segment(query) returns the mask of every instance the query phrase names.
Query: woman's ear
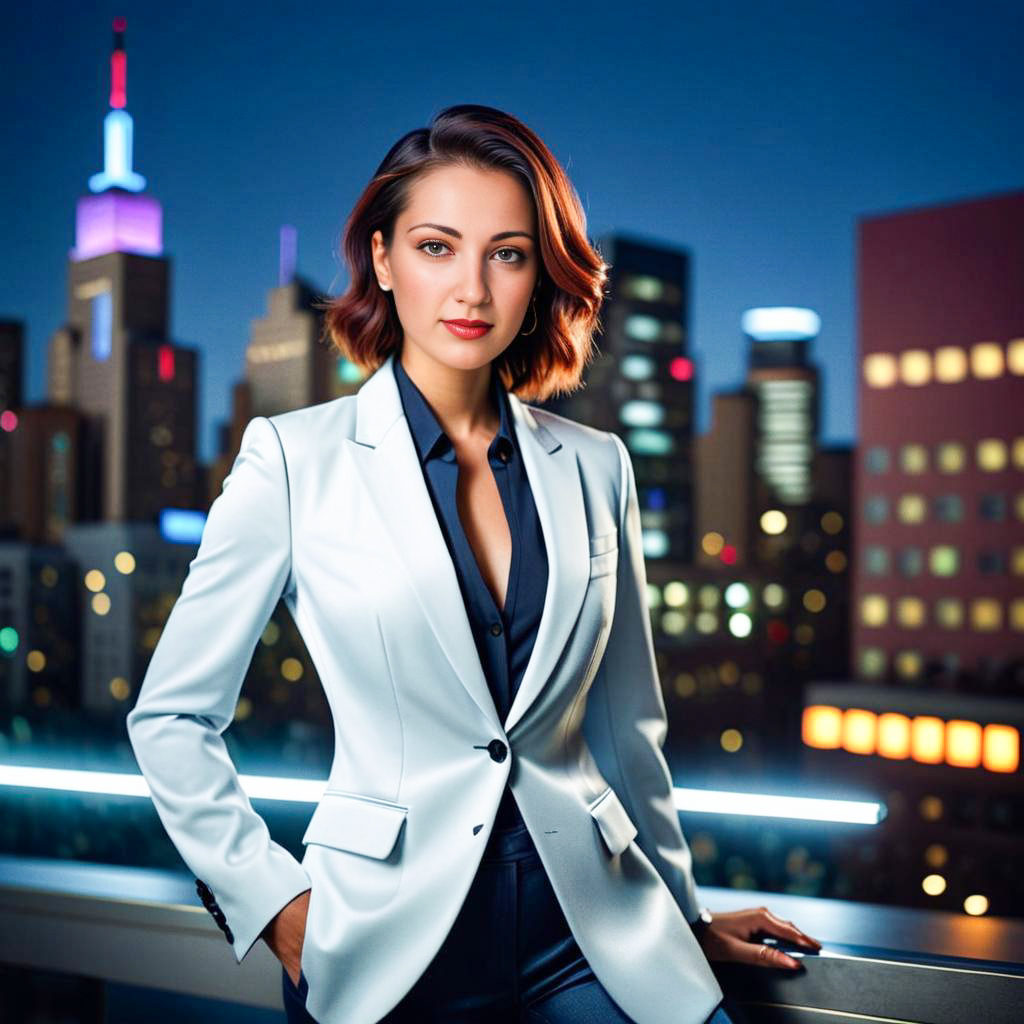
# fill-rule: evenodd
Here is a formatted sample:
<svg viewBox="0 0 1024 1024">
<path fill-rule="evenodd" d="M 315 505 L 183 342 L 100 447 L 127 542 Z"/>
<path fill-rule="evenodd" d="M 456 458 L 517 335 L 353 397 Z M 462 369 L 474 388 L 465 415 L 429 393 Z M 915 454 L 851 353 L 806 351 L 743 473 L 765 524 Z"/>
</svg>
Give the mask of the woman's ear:
<svg viewBox="0 0 1024 1024">
<path fill-rule="evenodd" d="M 392 285 L 387 250 L 383 242 L 382 233 L 379 229 L 372 234 L 370 241 L 371 247 L 371 257 L 377 282 L 380 288 L 385 291 L 391 290 Z"/>
</svg>

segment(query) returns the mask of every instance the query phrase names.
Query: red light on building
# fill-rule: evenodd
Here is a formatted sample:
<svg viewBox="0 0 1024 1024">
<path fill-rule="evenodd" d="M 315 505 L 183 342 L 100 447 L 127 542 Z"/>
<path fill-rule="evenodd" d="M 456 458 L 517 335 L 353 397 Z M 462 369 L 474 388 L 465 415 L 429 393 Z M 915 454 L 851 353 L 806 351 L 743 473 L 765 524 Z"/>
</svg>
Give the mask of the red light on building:
<svg viewBox="0 0 1024 1024">
<path fill-rule="evenodd" d="M 727 544 L 723 546 L 719 556 L 720 559 L 724 564 L 731 565 L 735 563 L 737 558 L 737 548 L 733 545 Z"/>
<path fill-rule="evenodd" d="M 767 626 L 767 633 L 769 641 L 774 644 L 780 645 L 786 642 L 789 636 L 789 629 L 787 625 L 783 620 L 776 619 L 770 621 Z"/>
<path fill-rule="evenodd" d="M 158 351 L 158 376 L 161 381 L 173 381 L 175 374 L 175 361 L 173 348 L 168 345 L 160 345 Z"/>
<path fill-rule="evenodd" d="M 8 409 L 0 413 L 0 428 L 6 432 L 11 432 L 16 429 L 18 422 L 18 417 L 14 411 Z"/>
<path fill-rule="evenodd" d="M 684 357 L 674 357 L 669 364 L 669 372 L 672 377 L 679 381 L 689 381 L 693 379 L 693 364 L 691 360 Z"/>
</svg>

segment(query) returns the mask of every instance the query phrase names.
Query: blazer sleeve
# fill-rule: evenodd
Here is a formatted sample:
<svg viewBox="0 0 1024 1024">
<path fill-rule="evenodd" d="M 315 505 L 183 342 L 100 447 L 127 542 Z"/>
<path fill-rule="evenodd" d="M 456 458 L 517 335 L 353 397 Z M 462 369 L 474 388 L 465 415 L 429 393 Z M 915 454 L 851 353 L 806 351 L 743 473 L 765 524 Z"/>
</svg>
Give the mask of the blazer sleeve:
<svg viewBox="0 0 1024 1024">
<path fill-rule="evenodd" d="M 265 820 L 252 809 L 222 736 L 234 717 L 238 696 L 256 644 L 292 572 L 288 487 L 283 452 L 275 426 L 265 417 L 256 417 L 246 426 L 238 454 L 208 514 L 199 547 L 148 666 L 136 703 L 125 719 L 130 742 L 161 821 L 184 862 L 197 877 L 197 889 L 241 962 L 273 916 L 297 895 L 312 886 L 303 865 L 271 839 Z"/>
<path fill-rule="evenodd" d="M 646 574 L 638 500 L 633 468 L 627 448 L 618 435 L 611 433 L 619 452 L 619 549 L 615 605 L 612 625 L 604 654 L 589 693 L 583 729 L 598 766 L 621 800 L 638 830 L 636 841 L 671 890 L 688 923 L 696 920 L 700 909 L 692 871 L 692 855 L 682 831 L 673 794 L 673 783 L 662 750 L 667 733 L 667 716 L 655 659 L 646 591 Z"/>
</svg>

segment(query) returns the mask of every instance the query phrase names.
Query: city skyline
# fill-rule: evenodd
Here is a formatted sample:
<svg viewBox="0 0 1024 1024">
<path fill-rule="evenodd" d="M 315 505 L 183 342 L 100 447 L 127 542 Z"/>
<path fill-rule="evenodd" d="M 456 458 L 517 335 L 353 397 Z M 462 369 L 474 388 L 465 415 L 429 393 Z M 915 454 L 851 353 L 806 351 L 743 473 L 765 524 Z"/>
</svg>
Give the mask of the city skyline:
<svg viewBox="0 0 1024 1024">
<path fill-rule="evenodd" d="M 1009 192 L 1023 179 L 1024 143 L 1010 132 L 1023 87 L 1012 75 L 1009 6 L 990 5 L 987 21 L 965 12 L 934 12 L 918 24 L 914 8 L 862 21 L 838 12 L 777 11 L 770 26 L 754 16 L 734 27 L 723 12 L 686 11 L 645 40 L 615 22 L 623 16 L 609 8 L 585 25 L 551 23 L 550 34 L 538 35 L 530 17 L 502 27 L 519 71 L 504 83 L 488 47 L 451 54 L 441 43 L 458 36 L 456 24 L 438 25 L 411 7 L 404 36 L 392 38 L 394 59 L 381 65 L 369 15 L 318 12 L 316 34 L 300 19 L 284 21 L 267 6 L 247 7 L 244 25 L 232 11 L 213 11 L 198 29 L 149 4 L 128 10 L 129 106 L 135 120 L 135 164 L 166 216 L 165 250 L 172 262 L 171 338 L 199 350 L 200 457 L 207 463 L 215 454 L 216 424 L 229 416 L 230 387 L 242 372 L 251 321 L 263 315 L 265 294 L 277 284 L 277 233 L 282 222 L 298 227 L 298 272 L 325 293 L 337 294 L 347 277 L 335 254 L 345 214 L 390 143 L 448 102 L 473 101 L 500 105 L 523 118 L 551 144 L 581 194 L 592 239 L 614 231 L 688 249 L 692 262 L 691 350 L 696 362 L 698 433 L 708 430 L 711 393 L 738 384 L 747 354 L 739 317 L 751 305 L 805 305 L 818 310 L 823 324 L 813 352 L 823 369 L 823 443 L 849 443 L 855 431 L 855 224 L 860 217 Z M 27 324 L 26 400 L 43 399 L 46 341 L 65 316 L 66 258 L 74 230 L 74 205 L 100 166 L 101 127 L 107 99 L 110 13 L 89 6 L 65 13 L 70 31 L 49 42 L 47 62 L 33 61 L 29 38 L 43 32 L 38 13 L 19 11 L 7 39 L 22 98 L 7 138 L 24 159 L 6 161 L 7 197 L 26 194 L 34 201 L 9 204 L 1 245 L 7 271 L 0 283 L 0 314 Z M 581 81 L 549 58 L 569 30 L 592 57 L 618 58 L 625 74 Z M 347 101 L 324 101 L 338 132 L 325 132 L 323 107 L 294 100 L 337 84 L 345 83 Z M 801 92 L 801 77 L 829 67 L 831 78 Z M 948 76 L 948 58 L 954 43 L 959 67 L 985 73 Z M 861 80 L 862 45 L 871 47 L 872 83 Z M 416 74 L 439 75 L 443 86 L 425 91 Z M 486 39 L 491 12 L 482 11 L 473 35 Z M 187 44 L 190 75 L 174 78 Z M 394 77 L 383 92 L 375 67 Z M 380 116 L 365 117 L 371 100 Z"/>
</svg>

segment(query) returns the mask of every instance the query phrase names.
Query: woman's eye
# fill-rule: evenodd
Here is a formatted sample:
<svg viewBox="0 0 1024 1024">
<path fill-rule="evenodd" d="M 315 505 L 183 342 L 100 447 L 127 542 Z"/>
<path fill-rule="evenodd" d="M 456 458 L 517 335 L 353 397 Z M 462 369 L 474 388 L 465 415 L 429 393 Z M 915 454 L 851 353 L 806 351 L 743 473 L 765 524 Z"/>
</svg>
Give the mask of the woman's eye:
<svg viewBox="0 0 1024 1024">
<path fill-rule="evenodd" d="M 427 246 L 439 246 L 443 248 L 447 248 L 445 243 L 438 241 L 431 240 L 423 243 L 416 248 L 426 251 Z M 428 254 L 434 256 L 440 255 L 432 252 Z"/>
<path fill-rule="evenodd" d="M 518 250 L 510 248 L 503 248 L 497 251 L 500 253 L 510 253 L 516 256 L 518 258 L 513 260 L 507 259 L 501 259 L 500 262 L 520 262 L 525 258 L 522 253 Z"/>
</svg>

